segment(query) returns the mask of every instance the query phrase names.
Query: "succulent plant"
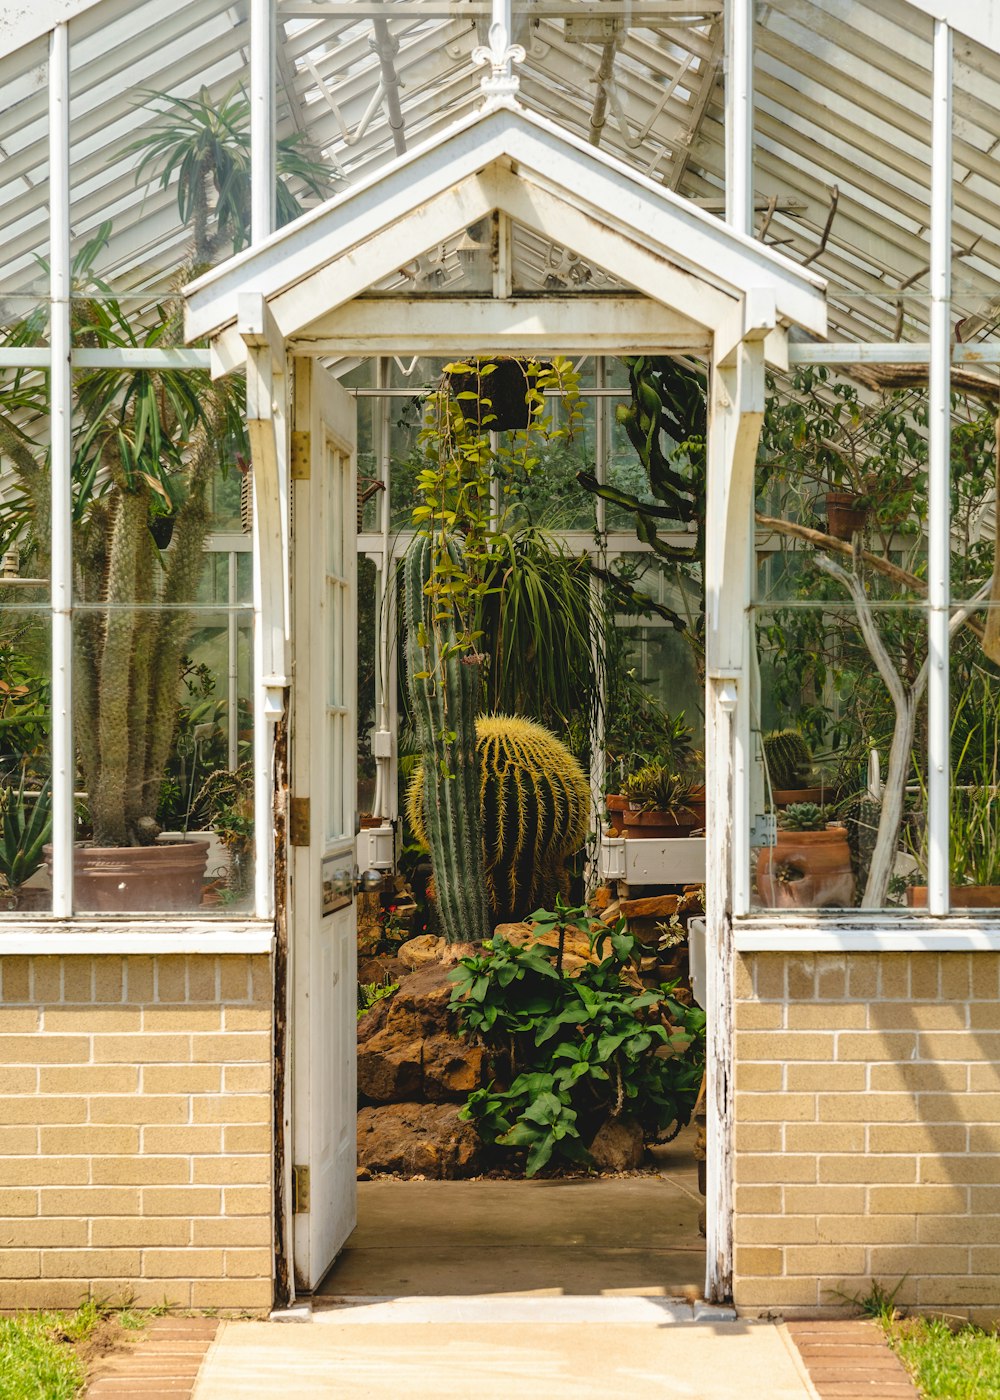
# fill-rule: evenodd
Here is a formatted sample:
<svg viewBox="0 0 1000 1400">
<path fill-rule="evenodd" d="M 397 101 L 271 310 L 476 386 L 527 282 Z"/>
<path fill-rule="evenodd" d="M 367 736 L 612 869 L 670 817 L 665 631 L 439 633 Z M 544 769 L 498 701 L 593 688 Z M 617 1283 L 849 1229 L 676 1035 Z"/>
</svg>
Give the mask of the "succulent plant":
<svg viewBox="0 0 1000 1400">
<path fill-rule="evenodd" d="M 539 905 L 550 906 L 558 892 L 568 896 L 568 878 L 564 861 L 585 843 L 589 824 L 589 788 L 584 772 L 568 748 L 543 727 L 522 717 L 480 716 L 476 721 L 486 891 L 497 923 L 517 921 Z M 418 839 L 430 845 L 425 816 L 423 764 L 411 777 L 407 798 L 407 815 Z"/>
<path fill-rule="evenodd" d="M 687 804 L 691 793 L 692 785 L 689 779 L 658 762 L 645 765 L 625 781 L 623 791 L 632 804 L 646 811 L 661 811 L 674 818 L 691 814 Z"/>
<path fill-rule="evenodd" d="M 798 730 L 788 728 L 769 732 L 763 739 L 763 747 L 765 763 L 773 787 L 780 791 L 806 787 L 812 762 L 812 753 L 806 740 Z"/>
<path fill-rule="evenodd" d="M 783 829 L 790 831 L 800 832 L 823 831 L 826 826 L 826 810 L 816 803 L 804 802 L 789 805 L 784 811 L 781 822 Z"/>
</svg>

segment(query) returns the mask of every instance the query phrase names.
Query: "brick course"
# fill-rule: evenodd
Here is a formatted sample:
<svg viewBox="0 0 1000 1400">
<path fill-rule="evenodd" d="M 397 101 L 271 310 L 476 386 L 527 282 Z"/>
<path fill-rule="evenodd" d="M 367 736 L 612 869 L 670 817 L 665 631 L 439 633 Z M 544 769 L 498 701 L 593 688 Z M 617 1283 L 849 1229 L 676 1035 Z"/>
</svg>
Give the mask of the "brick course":
<svg viewBox="0 0 1000 1400">
<path fill-rule="evenodd" d="M 272 1011 L 269 959 L 263 955 L 0 957 L 0 1309 L 73 1306 L 88 1294 L 105 1298 L 133 1296 L 137 1303 L 261 1310 L 271 1305 L 272 1064 L 270 1030 Z"/>
<path fill-rule="evenodd" d="M 901 1278 L 900 1305 L 953 1311 L 987 1323 L 1000 1319 L 1000 1191 L 997 1158 L 1000 1128 L 1000 953 L 872 953 L 842 954 L 754 953 L 741 958 L 736 980 L 735 1213 L 735 1301 L 746 1312 L 815 1316 L 843 1309 L 842 1294 L 866 1293 L 874 1278 L 892 1289 Z"/>
</svg>

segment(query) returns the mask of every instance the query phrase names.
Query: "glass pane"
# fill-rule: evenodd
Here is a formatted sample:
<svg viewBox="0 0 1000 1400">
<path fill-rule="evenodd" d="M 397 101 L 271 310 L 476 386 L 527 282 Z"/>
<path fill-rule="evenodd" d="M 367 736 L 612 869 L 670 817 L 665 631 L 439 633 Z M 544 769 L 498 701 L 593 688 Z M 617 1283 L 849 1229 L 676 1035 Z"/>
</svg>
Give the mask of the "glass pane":
<svg viewBox="0 0 1000 1400">
<path fill-rule="evenodd" d="M 48 98 L 47 39 L 43 38 L 0 58 L 0 90 L 5 94 L 0 122 L 0 148 L 4 152 L 0 167 L 0 206 L 4 211 L 4 234 L 0 263 L 0 291 L 4 294 L 48 294 L 48 276 L 46 268 L 49 251 Z M 12 317 L 7 309 L 0 313 L 0 324 L 7 324 Z"/>
<path fill-rule="evenodd" d="M 76 748 L 80 772 L 76 907 L 83 912 L 158 911 L 218 912 L 250 907 L 252 883 L 253 789 L 252 742 L 252 614 L 249 609 L 221 608 L 78 609 L 74 617 Z"/>
<path fill-rule="evenodd" d="M 22 590 L 4 586 L 0 579 L 0 914 L 42 912 L 51 910 L 51 886 L 45 848 L 51 837 L 51 762 L 50 739 L 51 711 L 51 634 L 48 614 L 25 608 L 19 597 Z"/>
<path fill-rule="evenodd" d="M 992 658 L 1000 654 L 995 638 L 1000 637 L 1000 610 L 995 607 L 970 613 L 963 609 L 955 614 L 969 620 L 953 632 L 951 652 L 951 773 L 952 787 L 950 807 L 952 908 L 1000 908 L 1000 669 Z"/>
<path fill-rule="evenodd" d="M 386 624 L 379 607 L 380 581 L 375 562 L 360 554 L 358 560 L 357 595 L 358 621 L 357 656 L 357 801 L 359 814 L 363 816 L 372 814 L 375 792 L 376 766 L 371 747 L 371 737 L 377 722 L 376 681 L 376 652 L 379 630 Z"/>
<path fill-rule="evenodd" d="M 771 380 L 757 468 L 758 549 L 757 599 L 767 603 L 844 596 L 840 572 L 851 567 L 851 541 L 859 535 L 863 551 L 859 574 L 868 595 L 878 599 L 921 599 L 925 594 L 927 499 L 927 389 L 880 389 L 880 369 L 857 371 L 871 380 L 870 386 L 832 374 L 826 367 L 805 367 L 790 377 Z"/>
<path fill-rule="evenodd" d="M 926 755 L 926 612 L 920 607 L 866 602 L 860 618 L 852 602 L 759 611 L 755 618 L 761 695 L 753 717 L 757 758 L 750 776 L 754 812 L 777 811 L 778 846 L 761 848 L 752 862 L 757 907 L 800 908 L 853 907 L 867 894 L 869 907 L 900 906 L 916 876 L 925 823 Z M 900 715 L 876 665 L 876 652 L 895 673 L 908 704 Z M 894 765 L 891 750 L 898 735 L 903 761 Z"/>
</svg>

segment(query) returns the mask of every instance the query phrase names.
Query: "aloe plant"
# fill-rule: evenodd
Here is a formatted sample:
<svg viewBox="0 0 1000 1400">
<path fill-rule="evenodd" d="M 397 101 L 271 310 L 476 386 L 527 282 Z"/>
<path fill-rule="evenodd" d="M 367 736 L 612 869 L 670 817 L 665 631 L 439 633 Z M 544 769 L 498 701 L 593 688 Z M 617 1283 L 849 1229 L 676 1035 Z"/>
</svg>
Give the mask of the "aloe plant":
<svg viewBox="0 0 1000 1400">
<path fill-rule="evenodd" d="M 52 827 L 51 800 L 51 781 L 47 779 L 31 805 L 25 802 L 25 780 L 23 775 L 18 789 L 8 788 L 0 790 L 0 875 L 9 891 L 16 893 L 41 865 L 44 845 L 50 839 Z"/>
</svg>

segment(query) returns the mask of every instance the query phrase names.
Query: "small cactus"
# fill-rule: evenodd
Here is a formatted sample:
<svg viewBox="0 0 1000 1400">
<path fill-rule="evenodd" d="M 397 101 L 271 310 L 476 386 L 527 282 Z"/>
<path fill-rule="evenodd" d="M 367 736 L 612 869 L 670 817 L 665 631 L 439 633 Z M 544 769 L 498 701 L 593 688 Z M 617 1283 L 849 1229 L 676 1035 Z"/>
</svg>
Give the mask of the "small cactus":
<svg viewBox="0 0 1000 1400">
<path fill-rule="evenodd" d="M 809 802 L 790 804 L 783 814 L 782 825 L 785 830 L 800 832 L 823 831 L 826 826 L 826 810 L 817 804 Z"/>
<path fill-rule="evenodd" d="M 788 728 L 768 733 L 763 740 L 763 748 L 766 767 L 773 787 L 779 790 L 789 790 L 807 786 L 812 760 L 811 750 L 803 735 L 795 729 Z"/>
<path fill-rule="evenodd" d="M 517 921 L 539 906 L 551 907 L 556 894 L 569 895 L 565 860 L 583 846 L 588 832 L 590 794 L 585 774 L 567 747 L 543 727 L 522 717 L 480 716 L 476 721 L 486 890 L 496 923 Z M 413 773 L 407 795 L 407 815 L 418 839 L 429 845 L 425 816 L 423 767 Z"/>
<path fill-rule="evenodd" d="M 847 831 L 848 844 L 851 852 L 852 867 L 859 886 L 863 888 L 866 882 L 877 835 L 881 811 L 881 803 L 866 794 L 859 794 L 844 804 L 839 813 L 840 819 Z"/>
</svg>

